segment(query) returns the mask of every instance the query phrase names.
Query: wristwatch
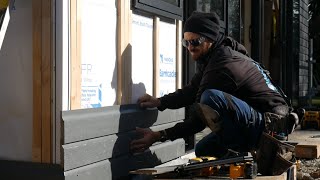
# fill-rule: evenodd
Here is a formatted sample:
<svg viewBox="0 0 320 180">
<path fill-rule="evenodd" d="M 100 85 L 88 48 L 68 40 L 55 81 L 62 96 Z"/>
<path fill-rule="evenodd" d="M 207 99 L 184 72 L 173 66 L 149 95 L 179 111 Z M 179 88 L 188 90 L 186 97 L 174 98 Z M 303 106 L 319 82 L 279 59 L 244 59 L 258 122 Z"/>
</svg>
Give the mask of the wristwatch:
<svg viewBox="0 0 320 180">
<path fill-rule="evenodd" d="M 164 142 L 168 140 L 166 131 L 165 130 L 161 130 L 160 132 L 159 130 L 160 136 L 160 140 L 158 141 L 163 142 Z"/>
</svg>

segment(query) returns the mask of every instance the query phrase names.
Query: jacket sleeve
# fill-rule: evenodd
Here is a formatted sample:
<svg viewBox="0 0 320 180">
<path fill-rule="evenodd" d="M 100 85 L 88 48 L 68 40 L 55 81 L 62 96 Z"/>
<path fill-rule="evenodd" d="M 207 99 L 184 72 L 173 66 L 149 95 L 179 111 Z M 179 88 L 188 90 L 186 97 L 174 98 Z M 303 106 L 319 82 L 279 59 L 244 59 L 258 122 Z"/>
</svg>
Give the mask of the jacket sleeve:
<svg viewBox="0 0 320 180">
<path fill-rule="evenodd" d="M 189 137 L 187 136 L 193 135 L 203 130 L 206 126 L 202 121 L 198 119 L 193 118 L 191 119 L 185 120 L 184 122 L 178 123 L 173 127 L 166 129 L 167 137 L 169 139 L 173 141 L 174 140 L 180 138 Z"/>
<path fill-rule="evenodd" d="M 161 106 L 158 107 L 159 110 L 162 111 L 168 108 L 171 109 L 176 109 L 190 105 L 194 103 L 196 98 L 196 95 L 198 91 L 199 86 L 202 76 L 202 72 L 197 72 L 193 77 L 190 83 L 181 89 L 179 89 L 172 93 L 167 94 L 160 98 L 159 98 L 161 102 Z"/>
</svg>

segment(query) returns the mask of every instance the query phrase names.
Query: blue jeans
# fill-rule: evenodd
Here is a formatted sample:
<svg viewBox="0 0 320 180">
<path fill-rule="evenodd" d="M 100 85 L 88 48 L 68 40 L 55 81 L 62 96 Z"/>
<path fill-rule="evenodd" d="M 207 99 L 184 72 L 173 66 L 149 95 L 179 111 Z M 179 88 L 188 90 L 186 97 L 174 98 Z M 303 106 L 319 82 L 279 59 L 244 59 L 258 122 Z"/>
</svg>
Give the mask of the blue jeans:
<svg viewBox="0 0 320 180">
<path fill-rule="evenodd" d="M 220 157 L 224 155 L 227 151 L 227 149 L 231 149 L 237 151 L 243 152 L 248 151 L 256 147 L 259 139 L 265 127 L 263 116 L 263 114 L 255 110 L 245 102 L 227 93 L 215 89 L 211 89 L 203 92 L 201 98 L 200 103 L 205 104 L 209 106 L 219 113 L 220 117 L 220 121 L 222 121 L 221 130 L 213 134 L 213 132 L 205 137 L 196 144 L 195 152 L 197 156 L 211 156 Z"/>
</svg>

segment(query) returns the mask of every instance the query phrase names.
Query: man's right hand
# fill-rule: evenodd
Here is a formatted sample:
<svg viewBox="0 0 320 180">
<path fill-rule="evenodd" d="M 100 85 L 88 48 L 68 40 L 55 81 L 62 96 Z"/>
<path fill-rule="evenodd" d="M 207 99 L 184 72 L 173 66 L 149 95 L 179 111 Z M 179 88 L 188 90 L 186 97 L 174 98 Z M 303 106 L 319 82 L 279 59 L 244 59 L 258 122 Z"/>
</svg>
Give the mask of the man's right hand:
<svg viewBox="0 0 320 180">
<path fill-rule="evenodd" d="M 161 105 L 161 101 L 159 99 L 149 95 L 150 94 L 146 94 L 142 96 L 138 99 L 138 105 L 139 103 L 140 107 L 145 108 L 150 108 L 159 107 Z"/>
<path fill-rule="evenodd" d="M 161 136 L 160 133 L 161 132 L 155 132 L 149 129 L 143 128 L 141 128 L 137 127 L 136 130 L 137 133 L 142 135 L 143 136 L 142 138 L 133 140 L 130 144 L 130 151 L 134 153 L 146 151 L 145 150 L 148 148 L 155 142 L 159 140 Z"/>
</svg>

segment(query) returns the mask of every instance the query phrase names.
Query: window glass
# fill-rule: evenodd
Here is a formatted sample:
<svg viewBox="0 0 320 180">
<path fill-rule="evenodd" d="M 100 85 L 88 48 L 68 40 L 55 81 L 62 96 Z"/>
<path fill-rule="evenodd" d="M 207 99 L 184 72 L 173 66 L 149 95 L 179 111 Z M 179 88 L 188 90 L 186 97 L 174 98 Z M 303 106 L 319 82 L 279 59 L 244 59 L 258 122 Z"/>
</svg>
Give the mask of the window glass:
<svg viewBox="0 0 320 180">
<path fill-rule="evenodd" d="M 207 12 L 215 12 L 220 16 L 221 20 L 224 20 L 224 0 L 197 0 L 196 6 L 196 10 L 198 11 Z"/>
<path fill-rule="evenodd" d="M 179 6 L 179 1 L 181 0 L 161 0 L 163 1 L 176 6 Z"/>
<path fill-rule="evenodd" d="M 228 36 L 230 36 L 239 42 L 240 42 L 240 22 L 241 24 L 240 15 L 240 0 L 228 0 Z"/>
</svg>

